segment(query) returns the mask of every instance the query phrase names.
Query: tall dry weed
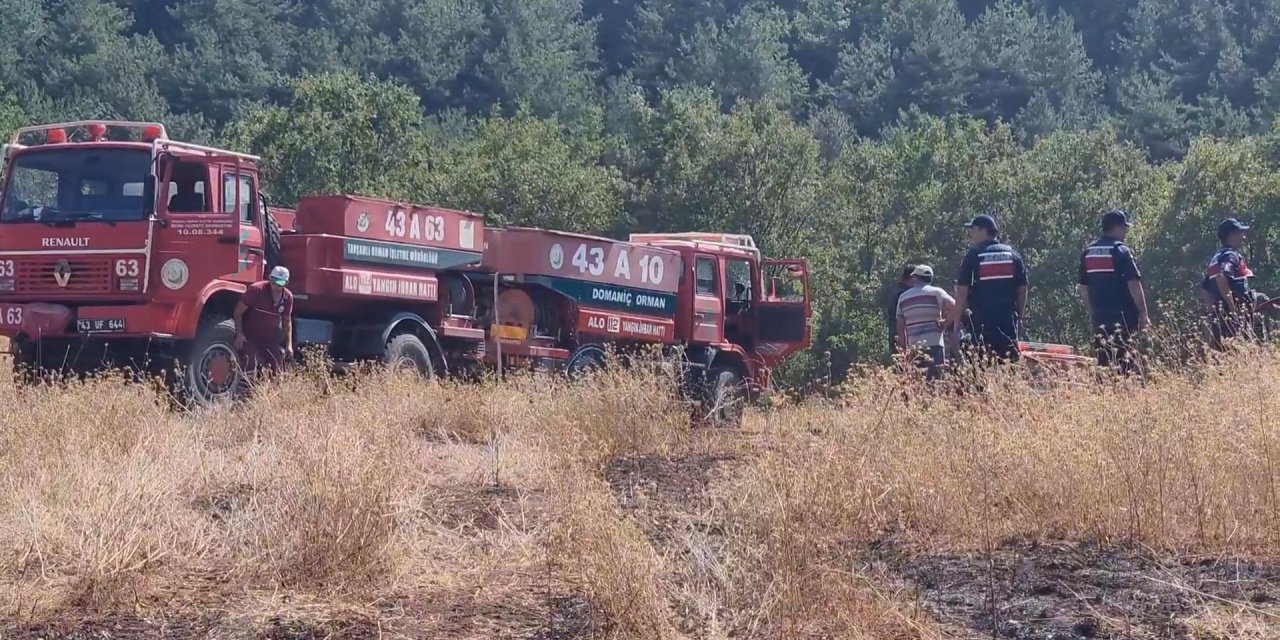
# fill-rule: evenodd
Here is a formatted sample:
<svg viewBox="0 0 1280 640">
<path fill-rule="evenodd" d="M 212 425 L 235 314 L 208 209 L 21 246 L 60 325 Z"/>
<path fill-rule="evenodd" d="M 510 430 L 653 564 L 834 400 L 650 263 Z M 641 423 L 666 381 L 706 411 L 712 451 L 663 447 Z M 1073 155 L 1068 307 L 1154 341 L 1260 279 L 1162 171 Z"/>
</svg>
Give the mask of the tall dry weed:
<svg viewBox="0 0 1280 640">
<path fill-rule="evenodd" d="M 769 506 L 756 525 L 772 529 L 772 520 L 814 525 L 815 536 L 862 542 L 899 531 L 927 544 L 982 548 L 1009 537 L 1091 539 L 1137 543 L 1159 549 L 1268 554 L 1280 551 L 1276 469 L 1280 461 L 1280 430 L 1272 417 L 1280 406 L 1280 382 L 1265 373 L 1274 367 L 1263 352 L 1223 366 L 1201 380 L 1171 375 L 1148 382 L 1078 378 L 1037 390 L 1014 376 L 992 376 L 980 392 L 935 395 L 922 387 L 897 389 L 886 378 L 857 381 L 842 405 L 813 404 L 775 417 L 768 426 L 777 441 L 745 471 L 735 492 L 743 503 Z"/>
<path fill-rule="evenodd" d="M 991 374 L 958 393 L 928 391 L 881 371 L 855 379 L 839 397 L 751 414 L 743 431 L 696 427 L 668 380 L 651 372 L 615 370 L 578 383 L 521 372 L 476 384 L 416 380 L 377 371 L 339 380 L 313 368 L 259 388 L 245 405 L 176 413 L 146 388 L 110 379 L 30 390 L 0 389 L 0 460 L 6 468 L 0 496 L 0 617 L 45 619 L 115 611 L 220 612 L 230 620 L 376 618 L 407 635 L 480 638 L 570 629 L 586 637 L 604 631 L 618 637 L 770 637 L 933 638 L 942 635 L 903 585 L 864 557 L 877 544 L 917 549 L 984 550 L 1011 538 L 1133 544 L 1160 551 L 1276 557 L 1280 547 L 1280 430 L 1275 426 L 1280 370 L 1269 351 L 1255 349 L 1206 366 L 1134 380 L 1097 380 L 1092 374 L 1029 380 L 1014 372 Z M 1205 629 L 1223 621 L 1202 616 Z"/>
<path fill-rule="evenodd" d="M 566 577 L 570 583 L 583 591 L 591 603 L 603 611 L 612 637 L 660 640 L 678 637 L 664 594 L 661 561 L 638 528 L 622 515 L 604 483 L 584 473 L 565 477 L 556 504 L 556 515 L 551 534 L 551 561 L 557 573 Z"/>
</svg>

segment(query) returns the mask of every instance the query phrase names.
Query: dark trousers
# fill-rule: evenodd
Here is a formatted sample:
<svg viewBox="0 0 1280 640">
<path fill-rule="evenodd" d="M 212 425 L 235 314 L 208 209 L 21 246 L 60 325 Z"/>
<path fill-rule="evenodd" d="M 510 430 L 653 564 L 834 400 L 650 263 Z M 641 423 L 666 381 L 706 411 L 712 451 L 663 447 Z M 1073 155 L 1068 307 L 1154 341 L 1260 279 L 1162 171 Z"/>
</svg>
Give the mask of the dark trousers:
<svg viewBox="0 0 1280 640">
<path fill-rule="evenodd" d="M 945 346 L 930 346 L 928 347 L 913 347 L 913 361 L 917 367 L 925 371 L 926 380 L 936 380 L 941 378 L 946 361 Z"/>
<path fill-rule="evenodd" d="M 247 362 L 247 368 L 257 372 L 275 374 L 283 370 L 285 359 L 285 352 L 282 345 L 274 343 L 246 340 L 244 352 Z"/>
<path fill-rule="evenodd" d="M 1102 367 L 1117 366 L 1123 373 L 1129 373 L 1133 367 L 1132 331 L 1137 325 L 1137 319 L 1115 314 L 1095 314 L 1091 318 L 1094 331 L 1094 347 L 1098 365 Z"/>
<path fill-rule="evenodd" d="M 1243 307 L 1233 314 L 1220 306 L 1209 313 L 1208 321 L 1211 335 L 1211 347 L 1216 350 L 1221 351 L 1225 350 L 1225 339 L 1237 337 L 1244 333 L 1248 323 L 1248 312 Z"/>
<path fill-rule="evenodd" d="M 1016 322 L 1011 320 L 1004 322 L 990 322 L 976 321 L 972 324 L 971 335 L 975 346 L 986 355 L 1012 362 L 1017 361 L 1019 357 Z"/>
</svg>

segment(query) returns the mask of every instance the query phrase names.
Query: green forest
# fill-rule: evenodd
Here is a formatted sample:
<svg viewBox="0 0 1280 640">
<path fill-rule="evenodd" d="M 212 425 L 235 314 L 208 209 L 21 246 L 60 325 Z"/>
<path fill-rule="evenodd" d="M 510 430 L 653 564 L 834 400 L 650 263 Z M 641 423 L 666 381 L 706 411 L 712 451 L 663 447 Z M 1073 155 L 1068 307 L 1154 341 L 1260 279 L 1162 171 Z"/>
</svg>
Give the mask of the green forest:
<svg viewBox="0 0 1280 640">
<path fill-rule="evenodd" d="M 1256 223 L 1249 255 L 1263 290 L 1280 281 L 1270 255 L 1277 240 L 1280 142 L 1280 0 L 0 0 L 0 128 L 65 119 L 113 117 L 164 121 L 173 136 L 262 154 L 268 194 L 281 205 L 312 192 L 366 193 L 481 211 L 495 224 L 518 223 L 614 235 L 634 230 L 711 230 L 752 233 L 770 256 L 807 256 L 815 267 L 816 344 L 799 371 L 821 369 L 828 352 L 836 370 L 884 357 L 886 285 L 905 261 L 928 261 L 945 274 L 954 273 L 964 249 L 962 222 L 978 212 L 994 211 L 1032 269 L 1028 329 L 1034 339 L 1081 343 L 1086 325 L 1074 288 L 1078 251 L 1096 232 L 1098 213 L 1111 206 L 1129 207 L 1137 224 L 1130 238 L 1147 278 L 1148 293 L 1167 309 L 1190 304 L 1219 219 L 1231 213 Z"/>
</svg>

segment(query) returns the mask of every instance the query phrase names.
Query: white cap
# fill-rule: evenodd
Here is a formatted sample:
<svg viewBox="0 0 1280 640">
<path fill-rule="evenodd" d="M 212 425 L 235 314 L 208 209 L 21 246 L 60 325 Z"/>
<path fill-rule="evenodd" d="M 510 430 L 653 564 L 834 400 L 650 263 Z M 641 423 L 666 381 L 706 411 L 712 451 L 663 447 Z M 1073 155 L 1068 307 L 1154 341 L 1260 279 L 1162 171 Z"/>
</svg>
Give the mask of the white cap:
<svg viewBox="0 0 1280 640">
<path fill-rule="evenodd" d="M 272 282 L 280 285 L 287 284 L 290 278 L 290 272 L 285 266 L 275 266 L 270 273 L 269 278 Z"/>
<path fill-rule="evenodd" d="M 925 264 L 921 264 L 916 266 L 912 272 L 912 276 L 932 278 L 934 274 L 932 267 Z"/>
</svg>

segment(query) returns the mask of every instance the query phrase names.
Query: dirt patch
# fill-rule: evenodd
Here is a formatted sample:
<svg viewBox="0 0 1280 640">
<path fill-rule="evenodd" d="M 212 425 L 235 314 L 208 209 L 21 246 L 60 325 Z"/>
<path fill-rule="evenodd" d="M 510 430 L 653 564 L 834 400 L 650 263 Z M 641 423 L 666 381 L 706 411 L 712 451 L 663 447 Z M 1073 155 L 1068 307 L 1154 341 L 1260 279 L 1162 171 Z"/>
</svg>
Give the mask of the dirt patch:
<svg viewBox="0 0 1280 640">
<path fill-rule="evenodd" d="M 532 495 L 525 490 L 507 485 L 494 485 L 461 484 L 440 487 L 431 493 L 431 497 L 422 504 L 422 517 L 445 528 L 472 535 L 482 531 L 495 531 L 505 527 L 523 533 L 532 528 L 541 515 L 530 504 Z"/>
<path fill-rule="evenodd" d="M 541 589 L 531 584 L 524 590 L 487 593 L 471 591 L 398 598 L 394 600 L 384 600 L 379 607 L 380 627 L 385 636 L 428 640 L 437 638 L 527 640 L 575 640 L 602 636 L 605 630 L 602 614 L 585 598 L 578 594 L 554 591 L 541 597 L 533 596 Z"/>
<path fill-rule="evenodd" d="M 217 488 L 192 500 L 191 504 L 194 509 L 206 514 L 216 522 L 222 523 L 234 513 L 242 510 L 252 497 L 254 492 L 254 486 L 247 484 L 241 483 Z"/>
<path fill-rule="evenodd" d="M 1280 565 L 1221 558 L 1160 560 L 1146 553 L 1085 543 L 1042 545 L 1010 542 L 991 554 L 909 554 L 892 545 L 881 545 L 868 554 L 875 563 L 886 567 L 918 590 L 922 604 L 934 617 L 963 634 L 1024 640 L 1056 640 L 1068 638 L 1196 639 L 1187 620 L 1225 605 L 1249 615 L 1280 624 Z"/>
<path fill-rule="evenodd" d="M 715 454 L 694 454 L 694 456 L 675 457 L 649 456 L 630 456 L 613 458 L 604 469 L 604 479 L 608 481 L 622 508 L 628 511 L 647 506 L 678 507 L 687 509 L 696 507 L 705 493 L 712 477 L 712 473 L 721 462 L 733 460 L 733 456 L 719 456 Z"/>
</svg>

